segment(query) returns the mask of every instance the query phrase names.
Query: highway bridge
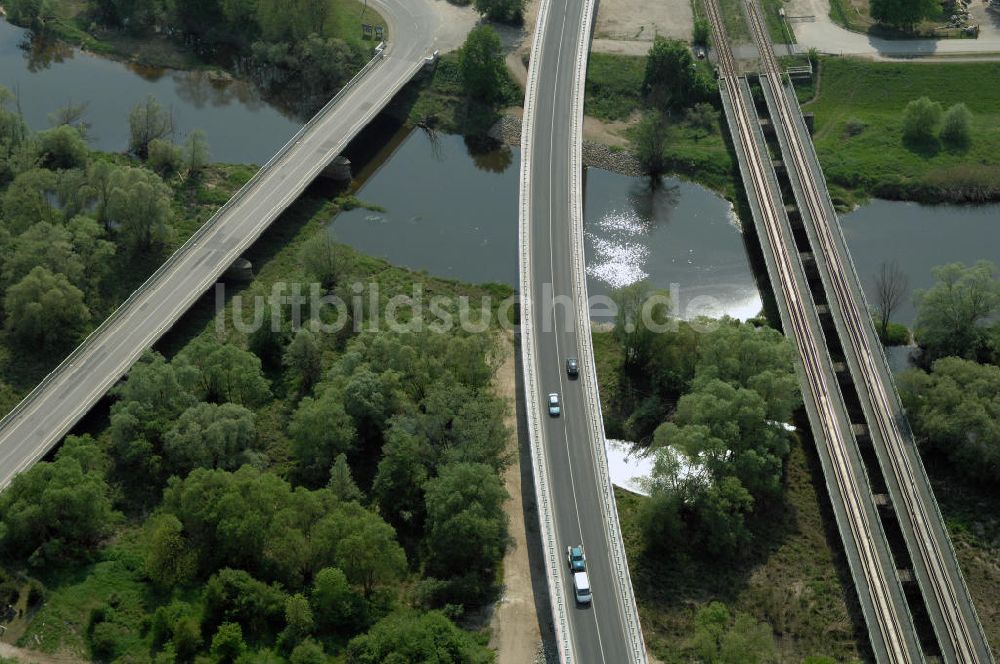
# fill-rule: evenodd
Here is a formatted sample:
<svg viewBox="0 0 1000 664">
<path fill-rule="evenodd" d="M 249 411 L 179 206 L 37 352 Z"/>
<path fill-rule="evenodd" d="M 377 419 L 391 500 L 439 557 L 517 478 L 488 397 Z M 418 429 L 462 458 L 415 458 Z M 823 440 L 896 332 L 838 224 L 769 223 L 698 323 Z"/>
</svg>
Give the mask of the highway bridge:
<svg viewBox="0 0 1000 664">
<path fill-rule="evenodd" d="M 584 85 L 595 0 L 541 0 L 526 91 L 522 144 L 520 219 L 521 344 L 530 442 L 549 592 L 560 662 L 645 663 L 646 657 L 607 465 L 603 428 L 591 342 L 584 259 L 582 204 L 582 133 Z M 590 605 L 580 606 L 574 602 L 571 576 L 564 557 L 566 546 L 584 544 L 594 597 Z M 562 416 L 550 417 L 545 409 L 544 398 L 554 391 L 562 397 Z M 579 379 L 570 379 L 564 368 L 568 357 L 579 358 Z"/>
<path fill-rule="evenodd" d="M 422 67 L 435 42 L 438 20 L 428 0 L 371 0 L 388 21 L 391 40 L 338 95 L 311 119 L 261 170 L 15 408 L 0 423 L 0 489 L 6 487 L 15 475 L 42 458 L 72 427 L 187 310 L 271 224 Z"/>
<path fill-rule="evenodd" d="M 838 525 L 876 659 L 881 662 L 993 662 L 992 657 L 903 412 L 882 347 L 873 328 L 859 279 L 853 266 L 811 140 L 793 90 L 776 59 L 758 0 L 745 0 L 746 16 L 761 56 L 760 85 L 793 199 L 785 201 L 762 134 L 747 79 L 738 75 L 715 0 L 708 0 L 718 54 L 723 102 L 785 332 L 796 341 L 806 405 Z"/>
</svg>

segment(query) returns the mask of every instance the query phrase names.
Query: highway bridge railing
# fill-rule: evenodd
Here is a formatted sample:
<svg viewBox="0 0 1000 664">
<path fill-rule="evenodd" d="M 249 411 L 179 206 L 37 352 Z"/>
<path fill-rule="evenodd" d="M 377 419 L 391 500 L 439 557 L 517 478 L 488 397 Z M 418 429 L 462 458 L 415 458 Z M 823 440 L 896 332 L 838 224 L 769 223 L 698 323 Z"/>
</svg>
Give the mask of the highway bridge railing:
<svg viewBox="0 0 1000 664">
<path fill-rule="evenodd" d="M 0 421 L 0 431 L 19 417 L 24 410 L 43 394 L 50 384 L 73 366 L 76 360 L 93 346 L 104 332 L 118 321 L 140 297 L 154 286 L 160 278 L 174 266 L 186 252 L 217 224 L 220 218 L 239 204 L 270 170 L 286 156 L 290 150 L 368 74 L 382 62 L 387 46 L 384 41 L 375 48 L 374 56 L 314 115 L 221 207 L 178 248 L 168 257 L 164 263 L 103 321 L 27 395 L 6 415 Z M 51 449 L 66 432 L 65 431 L 41 449 L 39 453 L 25 460 L 15 472 L 19 473 L 30 466 Z M 9 482 L 0 477 L 0 490 L 4 489 Z"/>
</svg>

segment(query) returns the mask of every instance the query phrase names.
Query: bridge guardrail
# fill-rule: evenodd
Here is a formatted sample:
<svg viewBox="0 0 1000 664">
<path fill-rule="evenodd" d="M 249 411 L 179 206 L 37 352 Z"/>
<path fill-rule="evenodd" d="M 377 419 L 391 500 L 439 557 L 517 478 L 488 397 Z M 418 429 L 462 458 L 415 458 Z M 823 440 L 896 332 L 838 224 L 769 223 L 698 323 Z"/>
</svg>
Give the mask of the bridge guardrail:
<svg viewBox="0 0 1000 664">
<path fill-rule="evenodd" d="M 534 109 L 543 32 L 551 4 L 550 0 L 541 0 L 532 47 L 526 90 L 521 142 L 522 155 L 519 210 L 520 286 L 521 296 L 522 362 L 525 380 L 525 396 L 533 474 L 549 596 L 560 663 L 572 664 L 575 655 L 569 632 L 569 620 L 562 574 L 562 563 L 555 538 L 548 464 L 545 447 L 541 442 L 542 438 L 539 408 L 540 400 L 537 383 L 537 360 L 535 351 L 533 311 L 530 216 L 531 186 L 531 172 L 530 153 L 533 133 Z"/>
<path fill-rule="evenodd" d="M 383 60 L 387 46 L 385 41 L 376 47 L 374 56 L 311 118 L 221 207 L 160 265 L 154 273 L 145 281 L 51 371 L 6 415 L 0 421 L 0 431 L 18 418 L 27 406 L 40 396 L 52 381 L 72 367 L 74 363 L 96 343 L 96 339 L 123 316 L 134 302 L 153 286 L 160 277 L 175 265 L 186 252 L 214 227 L 220 218 L 242 200 L 270 170 L 274 168 L 315 124 Z M 17 472 L 23 471 L 25 466 L 32 464 L 52 447 L 46 446 L 40 453 L 22 463 Z M 0 490 L 6 488 L 4 484 L 0 484 Z"/>
</svg>

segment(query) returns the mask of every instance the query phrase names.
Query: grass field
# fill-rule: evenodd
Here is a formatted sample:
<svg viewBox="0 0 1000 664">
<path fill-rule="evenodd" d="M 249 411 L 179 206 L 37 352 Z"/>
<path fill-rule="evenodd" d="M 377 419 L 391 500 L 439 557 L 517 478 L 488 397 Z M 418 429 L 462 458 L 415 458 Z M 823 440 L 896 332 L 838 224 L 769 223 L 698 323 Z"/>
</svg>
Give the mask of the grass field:
<svg viewBox="0 0 1000 664">
<path fill-rule="evenodd" d="M 1000 63 L 951 63 L 901 64 L 829 58 L 822 61 L 817 97 L 803 109 L 815 113 L 816 129 L 814 139 L 819 156 L 837 202 L 846 206 L 872 196 L 934 202 L 1000 200 L 1000 86 L 986 84 L 1000 79 Z M 973 113 L 971 144 L 958 149 L 935 141 L 930 144 L 910 145 L 902 137 L 902 112 L 908 102 L 925 95 L 947 107 L 963 101 Z"/>
<path fill-rule="evenodd" d="M 585 114 L 602 120 L 619 121 L 628 120 L 644 106 L 642 91 L 645 72 L 646 57 L 628 56 L 600 53 L 592 53 L 589 59 L 586 83 Z"/>
<path fill-rule="evenodd" d="M 996 601 L 1000 594 L 1000 498 L 992 487 L 979 486 L 950 470 L 947 460 L 925 457 L 924 461 L 965 578 L 977 610 L 978 615 L 994 652 L 1000 650 L 1000 606 Z"/>
<path fill-rule="evenodd" d="M 714 122 L 709 130 L 696 129 L 685 121 L 683 111 L 670 114 L 667 151 L 670 174 L 679 175 L 717 191 L 730 198 L 734 195 L 734 182 L 735 164 L 723 136 L 721 122 Z M 593 53 L 590 59 L 586 83 L 585 114 L 606 121 L 636 123 L 645 107 L 642 91 L 646 57 Z M 698 67 L 709 67 L 705 61 L 698 61 Z"/>
</svg>

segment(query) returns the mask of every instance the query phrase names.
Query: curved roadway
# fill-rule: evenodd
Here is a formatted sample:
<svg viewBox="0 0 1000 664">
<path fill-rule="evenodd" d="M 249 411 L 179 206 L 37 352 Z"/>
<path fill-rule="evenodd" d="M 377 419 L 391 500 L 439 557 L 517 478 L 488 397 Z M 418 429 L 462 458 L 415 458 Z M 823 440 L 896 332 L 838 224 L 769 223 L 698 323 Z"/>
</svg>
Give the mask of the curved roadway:
<svg viewBox="0 0 1000 664">
<path fill-rule="evenodd" d="M 553 538 L 548 544 L 550 591 L 562 661 L 625 663 L 646 661 L 607 470 L 592 354 L 590 348 L 583 260 L 581 204 L 580 125 L 582 118 L 582 77 L 586 67 L 592 0 L 543 0 L 532 55 L 524 124 L 521 225 L 524 367 L 533 446 L 542 448 L 535 457 L 537 479 L 542 474 L 540 503 L 543 534 L 549 531 Z M 585 607 L 574 603 L 572 578 L 565 560 L 565 547 L 582 543 L 585 548 L 594 601 Z M 552 391 L 562 395 L 562 415 L 550 417 L 542 400 Z M 567 357 L 580 358 L 580 379 L 570 379 L 564 370 Z"/>
<path fill-rule="evenodd" d="M 441 26 L 438 14 L 427 0 L 371 0 L 389 22 L 389 35 L 393 40 L 383 57 L 369 66 L 369 72 L 312 119 L 252 180 L 159 270 L 0 423 L 0 489 L 6 487 L 15 475 L 42 458 L 133 364 L 145 350 L 151 347 L 300 194 L 303 190 L 416 73 L 431 50 Z"/>
</svg>

